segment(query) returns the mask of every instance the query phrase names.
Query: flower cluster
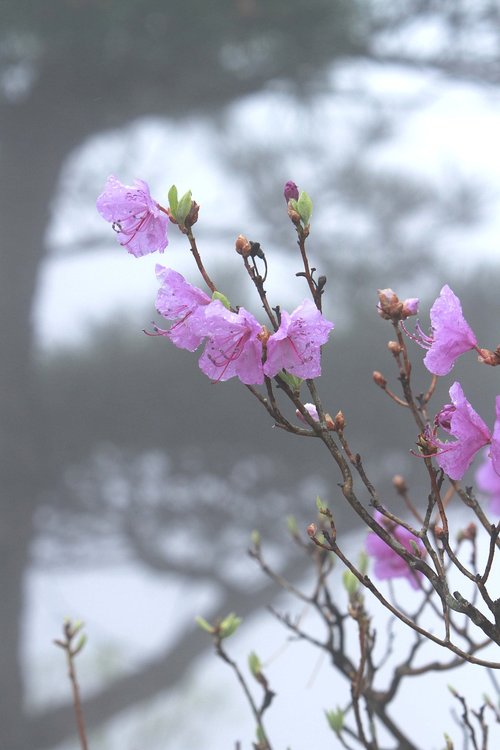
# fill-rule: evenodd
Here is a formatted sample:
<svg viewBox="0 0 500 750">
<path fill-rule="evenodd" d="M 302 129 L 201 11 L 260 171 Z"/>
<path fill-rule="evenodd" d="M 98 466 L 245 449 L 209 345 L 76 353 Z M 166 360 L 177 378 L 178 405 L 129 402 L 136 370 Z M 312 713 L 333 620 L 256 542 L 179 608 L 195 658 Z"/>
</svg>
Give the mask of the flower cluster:
<svg viewBox="0 0 500 750">
<path fill-rule="evenodd" d="M 155 326 L 155 333 L 169 338 L 177 347 L 194 351 L 205 341 L 205 347 L 199 361 L 200 369 L 214 381 L 224 381 L 236 376 L 246 385 L 261 385 L 266 377 L 272 378 L 283 370 L 299 378 L 315 378 L 321 374 L 321 347 L 327 340 L 333 324 L 324 317 L 311 300 L 304 300 L 291 314 L 281 311 L 278 329 L 272 334 L 249 312 L 241 307 L 236 310 L 229 309 L 218 299 L 212 299 L 200 289 L 189 284 L 182 275 L 171 269 L 157 265 L 156 272 L 161 284 L 156 301 L 157 311 L 172 324 L 167 330 Z M 167 245 L 168 212 L 152 199 L 148 185 L 141 180 L 135 180 L 135 187 L 125 186 L 111 175 L 97 201 L 97 209 L 107 221 L 111 222 L 120 243 L 131 253 L 137 257 L 159 250 L 163 251 Z M 293 183 L 287 183 L 286 191 L 293 198 L 297 190 Z"/>
<path fill-rule="evenodd" d="M 282 312 L 280 326 L 274 334 L 270 335 L 266 327 L 261 325 L 250 312 L 241 307 L 236 311 L 230 310 L 218 299 L 211 300 L 205 293 L 189 284 L 179 273 L 157 265 L 157 274 L 162 283 L 156 302 L 157 310 L 164 318 L 175 322 L 168 330 L 155 329 L 159 333 L 168 337 L 176 346 L 194 351 L 206 339 L 205 347 L 199 361 L 200 369 L 214 381 L 224 381 L 236 376 L 247 385 L 263 384 L 264 376 L 273 377 L 283 369 L 300 378 L 314 378 L 321 374 L 320 356 L 322 344 L 326 342 L 333 324 L 326 320 L 311 301 L 306 300 L 291 313 Z"/>
</svg>

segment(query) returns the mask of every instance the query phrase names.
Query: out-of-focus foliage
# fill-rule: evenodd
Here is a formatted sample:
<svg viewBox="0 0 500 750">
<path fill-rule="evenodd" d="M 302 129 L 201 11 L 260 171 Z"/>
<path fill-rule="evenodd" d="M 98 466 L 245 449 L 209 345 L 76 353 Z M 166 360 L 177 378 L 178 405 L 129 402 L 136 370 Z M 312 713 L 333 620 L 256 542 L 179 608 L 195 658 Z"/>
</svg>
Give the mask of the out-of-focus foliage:
<svg viewBox="0 0 500 750">
<path fill-rule="evenodd" d="M 253 90 L 272 78 L 304 81 L 316 75 L 321 67 L 336 57 L 355 53 L 361 49 L 362 41 L 360 21 L 364 3 L 347 0 L 217 0 L 209 3 L 204 0 L 186 0 L 182 3 L 162 0 L 47 0 L 42 3 L 11 0 L 1 4 L 0 66 L 4 92 L 13 96 L 22 94 L 22 71 L 25 75 L 25 89 L 44 77 L 52 78 L 54 86 L 63 87 L 70 95 L 70 86 L 79 97 L 105 98 L 107 108 L 128 103 L 130 108 L 138 101 L 143 112 L 166 111 L 170 113 L 198 105 L 214 107 L 245 90 Z"/>
</svg>

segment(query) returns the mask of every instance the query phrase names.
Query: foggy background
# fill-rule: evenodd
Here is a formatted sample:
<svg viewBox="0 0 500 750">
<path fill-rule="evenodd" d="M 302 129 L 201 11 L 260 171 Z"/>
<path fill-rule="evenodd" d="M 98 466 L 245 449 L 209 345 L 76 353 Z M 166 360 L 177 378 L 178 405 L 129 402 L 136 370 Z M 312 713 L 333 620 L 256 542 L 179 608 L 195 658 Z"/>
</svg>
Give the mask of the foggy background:
<svg viewBox="0 0 500 750">
<path fill-rule="evenodd" d="M 294 513 L 303 527 L 313 518 L 317 493 L 334 506 L 340 532 L 352 529 L 353 520 L 340 503 L 336 474 L 317 444 L 273 430 L 268 416 L 238 382 L 213 385 L 199 372 L 195 357 L 141 333 L 154 318 L 155 262 L 170 265 L 200 284 L 185 240 L 172 225 L 166 254 L 138 260 L 126 254 L 94 208 L 109 173 L 128 184 L 137 176 L 149 182 L 153 196 L 162 203 L 172 183 L 202 204 L 196 234 L 208 271 L 234 303 L 259 310 L 233 246 L 239 232 L 263 244 L 270 266 L 270 300 L 291 310 L 306 296 L 293 229 L 287 218 L 282 188 L 291 178 L 313 198 L 314 209 L 309 247 L 312 264 L 328 277 L 324 311 L 336 327 L 324 356 L 320 392 L 330 413 L 344 409 L 349 438 L 390 506 L 392 474 L 404 473 L 418 497 L 421 468 L 408 452 L 416 438 L 411 424 L 370 381 L 375 368 L 396 382 L 386 347 L 391 328 L 376 316 L 376 288 L 392 286 L 401 296 L 421 296 L 423 316 L 444 282 L 453 286 L 482 345 L 494 348 L 498 342 L 500 62 L 500 5 L 497 1 L 409 0 L 395 4 L 378 0 L 143 0 L 4 0 L 0 5 L 1 442 L 0 565 L 0 747 L 4 750 L 49 750 L 73 747 L 74 725 L 62 655 L 52 645 L 65 615 L 85 619 L 90 642 L 78 660 L 93 750 L 148 748 L 220 750 L 238 739 L 249 741 L 240 721 L 222 743 L 227 691 L 204 687 L 209 639 L 192 625 L 194 613 L 210 618 L 233 610 L 250 622 L 251 613 L 263 613 L 276 594 L 245 556 L 251 530 L 258 527 L 276 564 L 293 577 L 303 573 L 286 534 L 285 516 Z M 473 367 L 473 354 L 454 368 L 457 379 L 472 372 L 465 392 L 487 421 L 492 415 L 495 373 Z M 221 725 L 195 725 L 204 700 Z M 435 399 L 436 409 L 446 397 L 446 382 Z M 429 381 L 417 365 L 422 390 Z"/>
</svg>

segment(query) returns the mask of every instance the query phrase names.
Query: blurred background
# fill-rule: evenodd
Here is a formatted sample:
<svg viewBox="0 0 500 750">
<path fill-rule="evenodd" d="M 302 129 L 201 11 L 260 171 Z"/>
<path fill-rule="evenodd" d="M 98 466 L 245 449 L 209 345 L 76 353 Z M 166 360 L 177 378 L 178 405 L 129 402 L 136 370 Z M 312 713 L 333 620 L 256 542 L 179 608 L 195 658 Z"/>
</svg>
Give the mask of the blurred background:
<svg viewBox="0 0 500 750">
<path fill-rule="evenodd" d="M 197 612 L 209 619 L 235 610 L 271 649 L 272 636 L 257 625 L 276 593 L 246 556 L 251 529 L 259 528 L 273 563 L 293 578 L 303 574 L 287 535 L 285 517 L 294 513 L 302 527 L 314 517 L 316 494 L 335 505 L 340 532 L 351 531 L 354 521 L 340 503 L 336 473 L 314 441 L 301 441 L 272 428 L 269 418 L 239 383 L 211 384 L 198 370 L 194 356 L 142 335 L 154 318 L 155 262 L 167 263 L 200 284 L 186 241 L 172 226 L 166 255 L 138 260 L 124 252 L 94 207 L 109 173 L 130 185 L 135 177 L 147 180 L 156 199 L 164 203 L 170 184 L 190 190 L 201 207 L 196 233 L 208 271 L 234 303 L 260 310 L 233 247 L 239 232 L 263 245 L 270 267 L 270 301 L 291 310 L 306 296 L 294 235 L 281 190 L 290 178 L 313 197 L 314 209 L 309 245 L 312 264 L 328 277 L 325 311 L 336 327 L 324 359 L 320 391 L 329 412 L 345 411 L 349 438 L 389 504 L 396 503 L 390 480 L 394 473 L 404 473 L 418 497 L 421 468 L 408 452 L 416 440 L 413 427 L 370 381 L 374 368 L 397 382 L 385 345 L 391 330 L 376 316 L 376 288 L 392 287 L 402 296 L 421 296 L 422 324 L 428 326 L 426 310 L 445 282 L 453 286 L 482 345 L 498 345 L 500 202 L 500 3 L 496 0 L 219 0 L 43 0 L 0 1 L 0 298 L 1 320 L 0 415 L 2 495 L 0 505 L 0 747 L 4 750 L 66 750 L 74 747 L 74 725 L 62 655 L 52 645 L 65 616 L 82 617 L 91 640 L 79 660 L 93 750 L 227 749 L 254 731 L 230 676 L 225 688 L 205 656 L 210 640 L 192 624 Z M 473 354 L 455 368 L 457 378 L 473 372 L 466 393 L 487 421 L 492 421 L 495 372 L 473 369 Z M 284 748 L 300 731 L 291 724 L 280 738 Z M 422 390 L 429 384 L 425 373 L 416 367 Z M 438 407 L 446 397 L 445 383 L 435 399 Z M 320 701 L 316 721 L 325 723 Z"/>
</svg>

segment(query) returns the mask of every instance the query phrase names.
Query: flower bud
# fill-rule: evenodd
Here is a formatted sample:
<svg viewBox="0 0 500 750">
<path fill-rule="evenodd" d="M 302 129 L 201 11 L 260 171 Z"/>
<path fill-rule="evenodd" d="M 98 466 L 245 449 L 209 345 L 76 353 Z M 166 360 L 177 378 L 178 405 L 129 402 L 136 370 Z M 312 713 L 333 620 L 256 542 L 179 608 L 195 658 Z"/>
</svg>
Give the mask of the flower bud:
<svg viewBox="0 0 500 750">
<path fill-rule="evenodd" d="M 374 371 L 372 374 L 372 378 L 376 385 L 378 385 L 380 388 L 385 389 L 387 385 L 387 381 L 385 377 L 378 371 Z"/>
<path fill-rule="evenodd" d="M 398 297 L 391 288 L 378 290 L 379 301 L 377 305 L 378 314 L 383 318 L 388 320 L 397 321 L 403 320 L 418 313 L 419 298 L 409 298 L 404 301 L 400 301 Z"/>
<path fill-rule="evenodd" d="M 185 226 L 189 228 L 193 226 L 197 222 L 199 213 L 200 205 L 193 201 L 192 202 L 191 207 L 187 216 L 184 222 Z"/>
<path fill-rule="evenodd" d="M 291 181 L 287 181 L 284 187 L 284 197 L 287 203 L 291 199 L 297 201 L 299 197 L 299 191 L 297 186 L 294 182 L 290 180 Z"/>
<path fill-rule="evenodd" d="M 391 353 L 396 356 L 400 354 L 402 350 L 401 346 L 398 342 L 394 341 L 389 341 L 387 345 L 388 348 Z"/>
<path fill-rule="evenodd" d="M 407 486 L 404 477 L 400 475 L 395 475 L 392 480 L 392 483 L 397 492 L 402 495 L 406 494 L 407 490 Z"/>
<path fill-rule="evenodd" d="M 500 347 L 497 347 L 495 351 L 493 351 L 486 349 L 480 349 L 480 354 L 478 357 L 478 361 L 481 363 L 492 366 L 496 366 L 500 365 Z"/>
<path fill-rule="evenodd" d="M 251 245 L 248 239 L 241 234 L 236 238 L 235 246 L 236 252 L 244 257 L 248 257 L 251 252 Z"/>
<path fill-rule="evenodd" d="M 311 538 L 315 536 L 317 532 L 317 527 L 315 523 L 310 523 L 307 527 L 306 531 L 309 537 Z"/>
<path fill-rule="evenodd" d="M 334 420 L 335 430 L 340 433 L 343 432 L 345 425 L 345 419 L 342 411 L 339 411 L 336 415 Z"/>
<path fill-rule="evenodd" d="M 404 319 L 418 313 L 419 298 L 409 298 L 403 302 L 402 314 Z"/>
<path fill-rule="evenodd" d="M 298 225 L 300 224 L 301 220 L 300 216 L 297 210 L 293 208 L 291 204 L 289 204 L 288 207 L 288 215 L 291 220 L 293 224 Z"/>
<path fill-rule="evenodd" d="M 477 528 L 476 523 L 470 522 L 467 527 L 459 531 L 457 535 L 457 541 L 461 541 L 465 540 L 474 541 L 476 537 L 477 532 Z"/>
</svg>

